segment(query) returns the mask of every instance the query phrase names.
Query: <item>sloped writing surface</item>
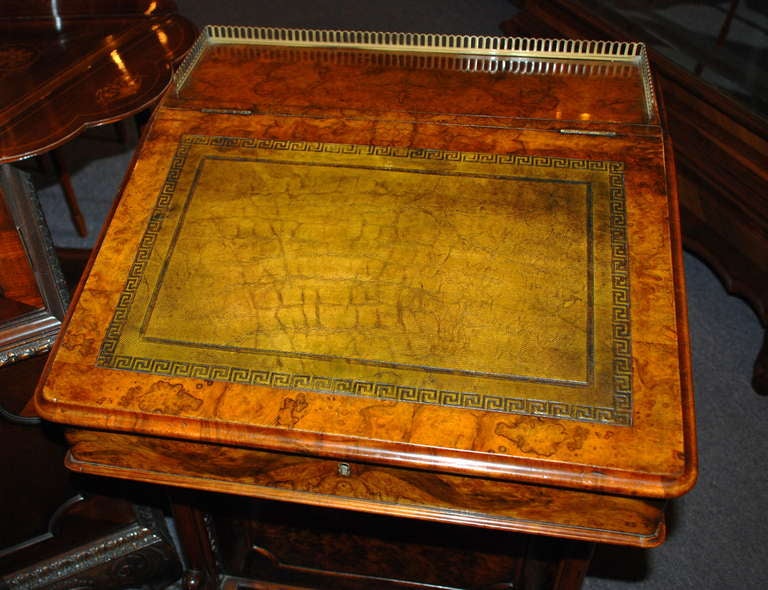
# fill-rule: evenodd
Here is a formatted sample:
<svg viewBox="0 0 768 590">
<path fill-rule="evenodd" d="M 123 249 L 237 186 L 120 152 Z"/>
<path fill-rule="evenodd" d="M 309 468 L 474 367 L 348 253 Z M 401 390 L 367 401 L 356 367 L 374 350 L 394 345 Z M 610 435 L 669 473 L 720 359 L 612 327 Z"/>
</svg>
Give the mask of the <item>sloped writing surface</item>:
<svg viewBox="0 0 768 590">
<path fill-rule="evenodd" d="M 537 415 L 545 405 L 560 416 L 629 424 L 631 405 L 627 256 L 622 163 L 586 160 L 206 136 L 183 137 L 102 346 L 99 365 L 136 371 L 384 398 Z"/>
</svg>

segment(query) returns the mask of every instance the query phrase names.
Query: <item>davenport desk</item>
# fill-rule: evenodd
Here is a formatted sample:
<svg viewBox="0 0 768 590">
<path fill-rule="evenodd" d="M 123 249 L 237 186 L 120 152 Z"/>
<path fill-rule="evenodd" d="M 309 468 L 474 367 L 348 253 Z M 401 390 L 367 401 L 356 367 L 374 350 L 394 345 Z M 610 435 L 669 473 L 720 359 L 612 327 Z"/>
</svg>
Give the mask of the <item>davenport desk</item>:
<svg viewBox="0 0 768 590">
<path fill-rule="evenodd" d="M 227 27 L 208 27 L 153 116 L 88 274 L 78 290 L 35 400 L 42 417 L 68 425 L 70 469 L 168 486 L 188 567 L 187 587 L 274 588 L 578 588 L 594 542 L 650 547 L 664 541 L 664 502 L 690 490 L 696 475 L 694 421 L 679 228 L 672 162 L 643 44 Z"/>
</svg>

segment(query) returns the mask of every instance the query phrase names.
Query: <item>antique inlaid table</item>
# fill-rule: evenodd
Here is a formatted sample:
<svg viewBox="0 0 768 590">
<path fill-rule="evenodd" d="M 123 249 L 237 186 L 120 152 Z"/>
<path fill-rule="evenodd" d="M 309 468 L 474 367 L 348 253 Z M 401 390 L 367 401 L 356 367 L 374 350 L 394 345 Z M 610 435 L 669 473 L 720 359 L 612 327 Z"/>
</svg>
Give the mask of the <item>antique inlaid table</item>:
<svg viewBox="0 0 768 590">
<path fill-rule="evenodd" d="M 188 567 L 187 587 L 298 588 L 579 587 L 593 542 L 651 547 L 664 541 L 664 502 L 690 490 L 697 472 L 685 299 L 673 166 L 643 44 L 509 38 L 217 27 L 206 28 L 154 115 L 88 275 L 78 291 L 35 401 L 44 418 L 68 425 L 71 470 L 168 486 Z"/>
</svg>

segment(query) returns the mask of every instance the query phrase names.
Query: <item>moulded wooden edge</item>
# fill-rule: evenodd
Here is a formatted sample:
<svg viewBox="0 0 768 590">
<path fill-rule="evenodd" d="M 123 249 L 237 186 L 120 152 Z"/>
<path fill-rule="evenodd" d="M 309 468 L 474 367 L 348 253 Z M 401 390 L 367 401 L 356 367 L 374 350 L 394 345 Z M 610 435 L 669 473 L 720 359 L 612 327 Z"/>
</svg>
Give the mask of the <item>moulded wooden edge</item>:
<svg viewBox="0 0 768 590">
<path fill-rule="evenodd" d="M 588 465 L 576 465 L 557 463 L 543 465 L 537 460 L 521 457 L 507 457 L 496 454 L 472 458 L 473 453 L 446 449 L 439 455 L 417 445 L 368 440 L 346 436 L 300 432 L 277 428 L 254 430 L 245 427 L 238 437 L 234 437 L 236 425 L 230 425 L 226 440 L 215 436 L 200 437 L 193 434 L 188 440 L 201 444 L 242 445 L 243 449 L 270 451 L 285 453 L 307 453 L 319 458 L 341 461 L 359 461 L 400 468 L 421 469 L 447 474 L 460 474 L 473 477 L 497 479 L 512 482 L 553 485 L 574 490 L 620 495 L 639 498 L 673 499 L 687 493 L 696 481 L 697 469 L 689 461 L 682 472 L 665 474 L 645 473 L 636 474 L 622 470 L 596 469 Z M 189 430 L 192 420 L 163 416 L 161 421 L 145 422 L 139 431 L 136 427 L 136 418 L 131 414 L 110 412 L 108 427 L 116 434 L 139 434 L 171 440 L 168 433 Z M 70 404 L 63 409 L 55 401 L 35 396 L 35 411 L 45 419 L 73 427 L 92 428 L 95 418 L 103 421 L 104 416 L 93 412 L 92 408 Z"/>
<path fill-rule="evenodd" d="M 662 544 L 666 537 L 663 501 L 615 496 L 495 480 L 481 480 L 471 477 L 447 476 L 414 470 L 344 462 L 197 443 L 98 432 L 72 430 L 67 434 L 72 445 L 64 464 L 71 470 L 82 473 L 211 492 L 288 502 L 513 532 L 552 536 L 574 540 L 650 548 Z M 612 529 L 583 524 L 589 519 L 585 508 L 576 511 L 575 519 L 582 519 L 582 524 L 527 518 L 499 509 L 495 513 L 472 508 L 475 498 L 487 501 L 487 494 L 516 497 L 521 489 L 526 491 L 541 502 L 541 510 L 552 516 L 560 502 L 568 505 L 586 502 L 607 517 L 601 523 L 611 519 L 617 525 Z M 363 493 L 345 492 L 343 469 L 353 474 L 369 468 L 393 479 L 426 478 L 429 484 L 433 478 L 438 484 L 437 505 L 409 499 L 407 492 L 364 487 Z M 292 477 L 282 468 L 273 468 L 273 457 L 277 463 L 286 459 L 298 461 L 298 474 L 317 468 L 330 477 L 334 477 L 337 467 L 342 493 L 318 493 L 311 490 L 312 485 Z M 643 519 L 641 512 L 653 513 L 655 525 L 642 532 L 619 530 L 620 525 L 627 526 L 628 514 L 634 511 L 637 519 Z M 235 466 L 247 465 L 253 469 L 237 476 Z M 166 457 L 171 467 L 163 470 L 162 462 Z M 126 443 L 136 452 L 124 453 Z M 473 485 L 478 485 L 475 495 L 471 492 Z M 280 477 L 272 481 L 273 471 Z M 218 462 L 222 473 L 216 472 Z M 157 466 L 150 459 L 158 460 Z"/>
<path fill-rule="evenodd" d="M 684 270 L 683 249 L 680 208 L 672 139 L 666 131 L 664 137 L 664 155 L 666 162 L 667 190 L 670 220 L 670 235 L 673 260 L 672 269 L 674 274 L 676 319 L 679 327 L 678 350 L 681 385 L 681 407 L 683 414 L 682 425 L 684 430 L 683 437 L 686 458 L 685 469 L 671 486 L 669 492 L 671 496 L 676 497 L 684 494 L 692 489 L 698 479 L 698 461 L 693 374 L 689 325 L 688 320 L 687 293 Z M 663 117 L 664 110 L 662 102 L 661 112 Z"/>
<path fill-rule="evenodd" d="M 102 126 L 118 122 L 128 118 L 156 105 L 164 93 L 173 85 L 174 75 L 173 67 L 177 64 L 182 62 L 189 49 L 176 56 L 173 60 L 166 63 L 167 72 L 162 83 L 162 88 L 152 88 L 157 91 L 141 94 L 131 103 L 130 108 L 122 108 L 116 107 L 110 110 L 104 110 L 95 115 L 81 114 L 70 121 L 68 125 L 45 137 L 37 137 L 20 151 L 0 153 L 0 164 L 15 162 L 44 154 L 69 142 L 89 128 Z M 177 14 L 166 13 L 157 15 L 164 22 L 172 22 L 187 29 L 191 37 L 198 28 L 184 17 Z"/>
<path fill-rule="evenodd" d="M 48 419 L 88 428 L 94 426 L 94 418 L 104 424 L 101 428 L 126 432 L 137 430 L 150 435 L 169 436 L 168 432 L 190 431 L 190 438 L 204 440 L 214 443 L 232 444 L 285 452 L 305 452 L 324 457 L 375 462 L 383 464 L 446 472 L 467 473 L 480 477 L 494 477 L 507 480 L 550 483 L 580 490 L 662 498 L 674 497 L 683 494 L 694 484 L 696 468 L 689 460 L 681 471 L 670 473 L 637 473 L 620 469 L 602 469 L 598 471 L 588 465 L 573 465 L 555 462 L 543 464 L 538 461 L 517 457 L 479 455 L 471 452 L 449 451 L 438 457 L 427 448 L 400 443 L 380 444 L 349 436 L 332 436 L 319 433 L 298 433 L 279 428 L 260 428 L 258 432 L 231 424 L 227 441 L 216 437 L 220 435 L 201 421 L 189 428 L 187 419 L 168 416 L 157 416 L 150 422 L 127 412 L 110 411 L 108 417 L 97 408 L 69 402 L 64 407 L 56 401 L 55 393 L 39 390 L 36 396 L 37 409 Z M 685 382 L 690 381 L 689 361 L 684 361 L 686 375 L 681 378 Z M 681 344 L 681 354 L 685 355 L 685 347 Z M 690 411 L 685 419 L 692 420 Z M 47 368 L 43 381 L 47 378 Z"/>
</svg>

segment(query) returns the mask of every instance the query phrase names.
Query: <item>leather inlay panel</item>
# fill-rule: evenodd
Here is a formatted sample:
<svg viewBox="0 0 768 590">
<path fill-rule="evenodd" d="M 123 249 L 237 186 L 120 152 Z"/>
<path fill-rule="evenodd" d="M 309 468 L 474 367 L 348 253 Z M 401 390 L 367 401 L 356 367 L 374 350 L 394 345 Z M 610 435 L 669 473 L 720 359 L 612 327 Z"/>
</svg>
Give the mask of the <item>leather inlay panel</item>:
<svg viewBox="0 0 768 590">
<path fill-rule="evenodd" d="M 603 421 L 630 424 L 631 398 L 628 261 L 622 163 L 545 157 L 185 135 L 181 140 L 98 358 L 101 366 L 161 374 L 539 415 L 542 407 L 576 419 L 598 413 Z"/>
</svg>

